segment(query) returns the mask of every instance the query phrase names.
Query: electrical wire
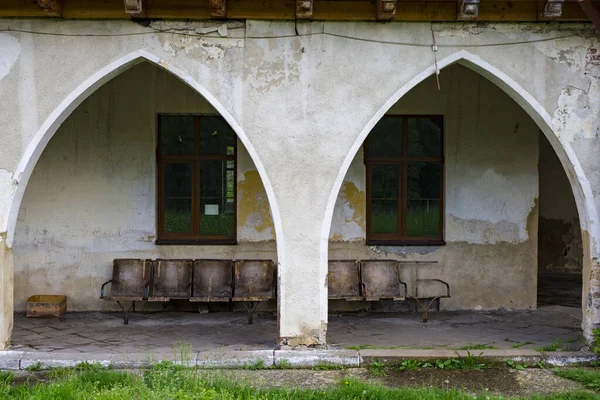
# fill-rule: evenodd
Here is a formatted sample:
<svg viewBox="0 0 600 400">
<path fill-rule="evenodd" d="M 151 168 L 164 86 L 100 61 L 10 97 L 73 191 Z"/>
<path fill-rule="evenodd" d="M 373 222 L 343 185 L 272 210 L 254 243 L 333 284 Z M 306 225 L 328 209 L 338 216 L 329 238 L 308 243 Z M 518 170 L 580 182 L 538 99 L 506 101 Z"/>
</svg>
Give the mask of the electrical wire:
<svg viewBox="0 0 600 400">
<path fill-rule="evenodd" d="M 165 34 L 199 38 L 224 40 L 222 39 L 237 40 L 249 39 L 256 40 L 266 40 L 271 39 L 294 38 L 322 35 L 356 41 L 400 46 L 419 47 L 424 47 L 431 48 L 432 43 L 422 43 L 391 41 L 366 38 L 357 37 L 329 32 L 324 31 L 297 35 L 255 36 L 232 37 L 228 36 L 208 36 L 205 34 L 186 32 L 180 32 L 171 30 L 151 28 L 153 31 L 122 33 L 84 33 L 80 34 L 60 33 L 8 28 L 4 29 L 0 29 L 0 32 L 9 32 L 48 36 L 71 37 L 117 37 L 138 36 L 160 34 Z M 509 46 L 538 43 L 577 37 L 587 37 L 577 34 L 570 34 L 555 37 L 509 42 L 503 42 L 480 44 L 435 44 L 439 48 L 452 48 L 459 47 L 464 48 L 487 47 Z M 242 27 L 235 27 L 229 29 L 245 29 Z"/>
</svg>

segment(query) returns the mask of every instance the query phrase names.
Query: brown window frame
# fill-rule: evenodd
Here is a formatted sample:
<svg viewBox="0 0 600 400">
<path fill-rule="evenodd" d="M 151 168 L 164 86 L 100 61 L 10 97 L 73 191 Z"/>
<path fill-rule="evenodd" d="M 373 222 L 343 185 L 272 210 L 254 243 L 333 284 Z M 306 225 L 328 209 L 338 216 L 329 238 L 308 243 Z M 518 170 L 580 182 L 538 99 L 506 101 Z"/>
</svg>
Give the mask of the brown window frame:
<svg viewBox="0 0 600 400">
<path fill-rule="evenodd" d="M 382 118 L 402 118 L 402 155 L 392 157 L 388 156 L 370 157 L 368 150 L 369 135 L 364 143 L 364 161 L 366 173 L 366 245 L 445 245 L 444 234 L 445 204 L 444 192 L 445 186 L 445 164 L 444 160 L 445 148 L 444 138 L 445 134 L 445 122 L 444 115 L 387 114 Z M 407 193 L 408 167 L 408 162 L 435 162 L 440 163 L 440 237 L 415 237 L 406 235 L 407 224 L 406 220 L 408 205 Z M 399 179 L 399 191 L 398 228 L 399 234 L 380 233 L 374 234 L 371 229 L 371 192 L 372 188 L 371 175 L 371 165 L 382 164 L 386 165 L 395 164 L 399 165 L 400 170 Z M 441 156 L 430 157 L 424 156 L 408 156 L 408 122 L 409 118 L 440 118 L 442 123 L 441 134 Z"/>
<path fill-rule="evenodd" d="M 219 114 L 201 113 L 156 113 L 156 120 L 157 133 L 156 142 L 156 162 L 157 190 L 156 194 L 157 202 L 157 239 L 155 243 L 159 245 L 237 245 L 237 154 L 237 135 L 233 138 L 234 155 L 201 154 L 200 141 L 200 118 L 205 117 L 223 117 Z M 234 223 L 232 236 L 200 235 L 201 207 L 200 184 L 200 163 L 205 160 L 217 160 L 234 161 L 233 174 L 234 178 L 233 197 L 233 219 Z M 192 233 L 167 233 L 164 229 L 164 168 L 166 164 L 178 164 L 193 164 L 192 181 Z M 162 155 L 160 149 L 161 136 L 160 117 L 164 115 L 175 116 L 191 116 L 195 118 L 194 127 L 195 155 Z"/>
</svg>

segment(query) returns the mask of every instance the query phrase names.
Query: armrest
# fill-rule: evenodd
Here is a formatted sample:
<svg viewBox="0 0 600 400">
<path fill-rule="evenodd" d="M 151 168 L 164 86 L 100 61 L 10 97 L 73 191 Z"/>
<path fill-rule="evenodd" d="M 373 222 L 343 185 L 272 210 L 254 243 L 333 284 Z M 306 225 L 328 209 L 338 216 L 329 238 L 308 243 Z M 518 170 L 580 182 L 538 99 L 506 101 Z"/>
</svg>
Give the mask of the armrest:
<svg viewBox="0 0 600 400">
<path fill-rule="evenodd" d="M 106 285 L 112 282 L 112 279 L 108 281 L 103 284 L 102 283 L 101 289 L 100 298 L 104 298 L 104 289 Z"/>
<path fill-rule="evenodd" d="M 451 297 L 450 294 L 450 288 L 448 283 L 440 279 L 431 278 L 429 279 L 418 279 L 416 280 L 417 284 L 420 282 L 430 281 L 431 282 L 438 282 L 443 284 L 446 286 L 446 290 L 447 294 L 444 296 L 436 296 L 439 297 Z"/>
</svg>

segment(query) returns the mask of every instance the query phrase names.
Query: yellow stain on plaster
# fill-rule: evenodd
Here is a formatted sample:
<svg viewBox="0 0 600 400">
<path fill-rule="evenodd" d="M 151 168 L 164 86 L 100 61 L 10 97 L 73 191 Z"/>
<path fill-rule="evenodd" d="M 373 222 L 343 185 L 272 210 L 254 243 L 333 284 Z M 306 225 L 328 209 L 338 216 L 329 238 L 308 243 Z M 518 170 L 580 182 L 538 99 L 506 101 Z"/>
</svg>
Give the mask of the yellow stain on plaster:
<svg viewBox="0 0 600 400">
<path fill-rule="evenodd" d="M 258 214 L 260 222 L 252 227 L 258 232 L 262 232 L 269 229 L 274 235 L 274 226 L 272 218 L 270 214 L 270 209 L 267 196 L 260 177 L 257 170 L 252 170 L 244 173 L 244 180 L 238 182 L 237 186 L 238 194 L 238 220 L 240 225 L 248 226 L 248 220 L 251 215 Z"/>
<path fill-rule="evenodd" d="M 348 203 L 349 207 L 353 209 L 353 214 L 351 219 L 346 218 L 346 222 L 353 222 L 357 224 L 364 232 L 365 226 L 365 213 L 366 209 L 365 205 L 366 203 L 365 192 L 358 189 L 353 182 L 344 182 L 342 189 L 343 199 Z"/>
<path fill-rule="evenodd" d="M 343 241 L 343 237 L 342 234 L 338 233 L 332 235 L 329 240 L 332 241 L 336 242 L 340 242 Z"/>
</svg>

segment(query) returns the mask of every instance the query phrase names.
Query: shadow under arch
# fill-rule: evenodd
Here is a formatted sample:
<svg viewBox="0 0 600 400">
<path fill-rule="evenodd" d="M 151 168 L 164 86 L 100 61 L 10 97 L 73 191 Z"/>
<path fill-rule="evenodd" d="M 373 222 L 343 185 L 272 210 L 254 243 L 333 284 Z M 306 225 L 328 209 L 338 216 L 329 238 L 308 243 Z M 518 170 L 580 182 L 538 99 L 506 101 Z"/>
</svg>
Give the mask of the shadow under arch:
<svg viewBox="0 0 600 400">
<path fill-rule="evenodd" d="M 557 155 L 568 178 L 575 200 L 579 216 L 582 232 L 584 249 L 584 259 L 582 304 L 584 317 L 582 327 L 588 340 L 591 338 L 591 323 L 598 318 L 590 317 L 586 320 L 586 310 L 593 309 L 591 301 L 587 301 L 593 260 L 600 255 L 600 229 L 598 215 L 591 186 L 570 143 L 562 141 L 552 129 L 552 118 L 539 102 L 513 79 L 481 58 L 466 51 L 461 50 L 439 61 L 437 65 L 439 69 L 458 63 L 474 71 L 496 85 L 512 99 L 534 120 L 549 142 Z M 352 161 L 371 130 L 390 108 L 412 89 L 427 78 L 436 73 L 436 66 L 432 65 L 406 83 L 385 102 L 361 131 L 344 160 L 337 175 L 329 196 L 321 230 L 320 244 L 321 270 L 327 271 L 329 236 L 336 200 L 344 179 Z"/>
<path fill-rule="evenodd" d="M 246 148 L 258 171 L 264 186 L 269 202 L 273 220 L 276 237 L 283 238 L 283 230 L 279 211 L 273 189 L 264 167 L 254 147 L 240 125 L 226 108 L 200 84 L 189 75 L 171 64 L 144 50 L 137 50 L 114 61 L 96 72 L 78 86 L 59 104 L 41 126 L 25 151 L 13 175 L 13 180 L 17 185 L 9 210 L 7 225 L 7 246 L 12 247 L 16 228 L 17 218 L 26 188 L 36 164 L 47 145 L 62 124 L 80 104 L 99 88 L 107 82 L 129 69 L 144 62 L 148 62 L 172 74 L 190 87 L 210 103 L 228 123 Z M 279 260 L 283 259 L 284 245 L 282 240 L 276 240 L 277 256 Z"/>
</svg>

